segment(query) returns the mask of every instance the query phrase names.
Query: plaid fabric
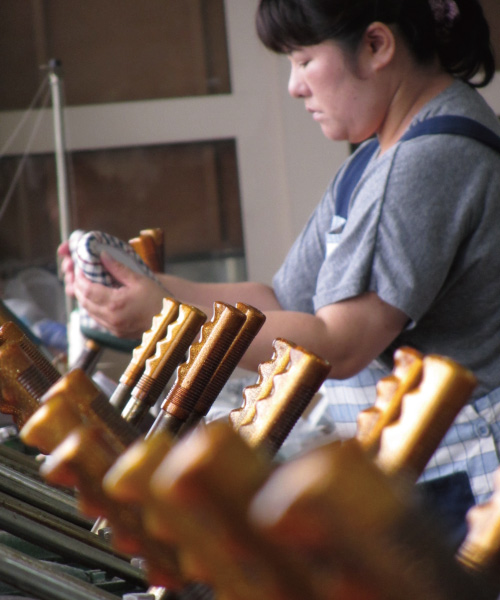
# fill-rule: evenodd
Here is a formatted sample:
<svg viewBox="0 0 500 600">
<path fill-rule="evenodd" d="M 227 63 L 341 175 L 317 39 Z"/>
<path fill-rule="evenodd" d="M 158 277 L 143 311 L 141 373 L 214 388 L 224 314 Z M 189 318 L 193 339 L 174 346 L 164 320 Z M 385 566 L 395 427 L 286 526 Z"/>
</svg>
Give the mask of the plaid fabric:
<svg viewBox="0 0 500 600">
<path fill-rule="evenodd" d="M 100 259 L 100 254 L 103 244 L 109 254 L 136 272 L 156 279 L 153 273 L 136 252 L 129 243 L 109 234 L 98 231 L 85 232 L 81 230 L 75 230 L 69 238 L 69 247 L 74 264 L 81 269 L 90 281 L 111 287 L 118 287 L 119 283 L 106 271 Z M 101 331 L 107 331 L 92 319 L 84 309 L 79 307 L 80 325 Z"/>
<path fill-rule="evenodd" d="M 493 490 L 493 474 L 499 466 L 500 434 L 500 388 L 469 404 L 460 413 L 427 466 L 420 481 L 428 481 L 464 470 L 469 476 L 471 487 L 477 503 L 486 502 Z M 354 377 L 343 381 L 329 380 L 320 389 L 324 396 L 322 419 L 330 422 L 339 438 L 346 439 L 355 435 L 357 413 L 373 405 L 376 398 L 376 384 L 379 379 L 389 373 L 376 366 L 372 366 Z"/>
</svg>

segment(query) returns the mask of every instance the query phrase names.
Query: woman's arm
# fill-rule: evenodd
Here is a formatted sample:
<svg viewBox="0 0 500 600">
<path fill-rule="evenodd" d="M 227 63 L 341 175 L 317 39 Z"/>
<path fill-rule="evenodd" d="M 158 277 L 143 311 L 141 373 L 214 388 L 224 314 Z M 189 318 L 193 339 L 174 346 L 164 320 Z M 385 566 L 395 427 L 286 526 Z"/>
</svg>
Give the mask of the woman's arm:
<svg viewBox="0 0 500 600">
<path fill-rule="evenodd" d="M 262 360 L 269 360 L 272 342 L 277 337 L 284 338 L 309 350 L 328 360 L 332 365 L 329 377 L 342 379 L 355 375 L 385 350 L 403 329 L 408 321 L 408 317 L 398 309 L 384 302 L 375 293 L 371 292 L 350 299 L 323 307 L 314 315 L 289 311 L 266 311 L 266 322 L 244 357 L 241 366 L 254 370 Z"/>
<path fill-rule="evenodd" d="M 218 283 L 205 283 L 195 282 L 171 275 L 163 274 L 157 277 L 161 282 L 165 290 L 171 292 L 172 296 L 189 304 L 209 306 L 215 301 L 225 302 L 231 304 L 242 302 L 257 306 L 263 311 L 270 310 L 281 310 L 281 307 L 271 287 L 264 284 L 252 282 Z"/>
<path fill-rule="evenodd" d="M 161 311 L 163 297 L 170 296 L 182 302 L 196 306 L 205 312 L 210 319 L 215 300 L 235 305 L 237 301 L 247 303 L 263 311 L 281 309 L 272 289 L 264 284 L 243 282 L 239 283 L 200 283 L 165 274 L 156 275 L 160 285 L 151 278 L 134 272 L 104 252 L 101 256 L 102 263 L 109 272 L 122 286 L 114 288 L 90 282 L 79 269 L 74 269 L 67 260 L 65 264 L 66 282 L 67 287 L 74 294 L 82 308 L 86 309 L 93 318 L 117 337 L 138 338 L 150 327 L 153 316 Z"/>
<path fill-rule="evenodd" d="M 211 318 L 215 300 L 234 304 L 242 302 L 252 305 L 265 313 L 266 322 L 240 363 L 243 367 L 254 371 L 261 362 L 271 359 L 273 339 L 281 337 L 321 356 L 333 365 L 329 376 L 341 379 L 353 375 L 366 366 L 384 350 L 403 329 L 408 319 L 404 313 L 381 300 L 375 293 L 368 293 L 321 308 L 315 315 L 282 310 L 271 287 L 256 283 L 196 283 L 169 275 L 160 275 L 161 286 L 149 278 L 136 274 L 104 253 L 102 259 L 104 265 L 123 286 L 116 288 L 110 288 L 89 282 L 80 271 L 75 273 L 74 286 L 75 294 L 81 305 L 99 322 L 119 337 L 138 337 L 151 326 L 152 317 L 160 312 L 163 297 L 169 295 L 183 302 L 197 306 Z"/>
</svg>

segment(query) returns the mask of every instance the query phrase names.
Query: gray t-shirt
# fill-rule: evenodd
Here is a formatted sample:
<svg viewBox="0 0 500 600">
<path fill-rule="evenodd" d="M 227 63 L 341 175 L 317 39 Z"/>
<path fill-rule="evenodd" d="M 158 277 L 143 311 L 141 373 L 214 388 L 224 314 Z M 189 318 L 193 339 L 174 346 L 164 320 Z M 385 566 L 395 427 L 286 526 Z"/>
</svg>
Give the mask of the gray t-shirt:
<svg viewBox="0 0 500 600">
<path fill-rule="evenodd" d="M 480 381 L 473 397 L 479 397 L 500 386 L 500 230 L 500 153 L 479 142 L 460 136 L 443 134 L 423 136 L 397 144 L 381 156 L 373 158 L 354 191 L 347 223 L 335 214 L 336 189 L 346 164 L 331 184 L 273 280 L 273 285 L 278 299 L 284 309 L 313 313 L 323 306 L 371 291 L 409 316 L 410 323 L 381 358 L 389 367 L 395 348 L 410 345 L 426 354 L 437 353 L 450 357 L 472 370 Z M 495 115 L 477 92 L 462 82 L 457 81 L 420 110 L 412 124 L 437 115 L 462 115 L 477 120 L 500 135 L 500 126 Z"/>
</svg>

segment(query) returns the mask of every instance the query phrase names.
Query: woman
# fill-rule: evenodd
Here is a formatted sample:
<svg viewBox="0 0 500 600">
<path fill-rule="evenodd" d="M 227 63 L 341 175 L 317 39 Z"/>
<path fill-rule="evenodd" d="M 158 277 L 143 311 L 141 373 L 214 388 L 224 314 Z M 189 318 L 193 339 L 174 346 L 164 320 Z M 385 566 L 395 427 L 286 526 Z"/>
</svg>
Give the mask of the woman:
<svg viewBox="0 0 500 600">
<path fill-rule="evenodd" d="M 350 165 L 365 148 L 365 143 L 341 169 L 269 287 L 258 283 L 198 284 L 165 274 L 161 278 L 164 289 L 104 256 L 102 261 L 122 284 L 117 290 L 88 283 L 79 272 L 73 278 L 72 263 L 66 255 L 67 289 L 93 317 L 117 336 L 136 337 L 148 328 L 166 290 L 175 297 L 211 311 L 212 301 L 247 302 L 266 312 L 266 324 L 241 363 L 249 369 L 268 359 L 273 338 L 285 337 L 328 359 L 332 366 L 325 390 L 331 400 L 328 409 L 342 434 L 352 435 L 357 412 L 374 401 L 373 383 L 389 371 L 394 348 L 404 345 L 449 356 L 475 371 L 480 383 L 463 422 L 450 435 L 465 435 L 464 449 L 455 444 L 445 464 L 430 472 L 429 477 L 459 471 L 468 472 L 477 501 L 492 492 L 491 473 L 498 464 L 495 410 L 500 384 L 500 276 L 500 242 L 491 225 L 500 219 L 500 154 L 487 145 L 463 135 L 423 135 L 402 142 L 403 135 L 416 124 L 437 115 L 465 115 L 499 134 L 500 129 L 495 116 L 468 82 L 480 73 L 477 85 L 486 85 L 495 73 L 487 24 L 477 0 L 261 0 L 257 15 L 257 32 L 266 47 L 287 55 L 291 64 L 289 94 L 301 100 L 328 139 L 360 143 L 375 135 L 378 143 L 354 178 Z M 344 404 L 336 393 L 340 379 L 344 390 L 356 386 L 355 398 Z M 366 395 L 359 388 L 365 381 L 371 384 Z M 343 194 L 343 207 L 336 206 Z"/>
</svg>

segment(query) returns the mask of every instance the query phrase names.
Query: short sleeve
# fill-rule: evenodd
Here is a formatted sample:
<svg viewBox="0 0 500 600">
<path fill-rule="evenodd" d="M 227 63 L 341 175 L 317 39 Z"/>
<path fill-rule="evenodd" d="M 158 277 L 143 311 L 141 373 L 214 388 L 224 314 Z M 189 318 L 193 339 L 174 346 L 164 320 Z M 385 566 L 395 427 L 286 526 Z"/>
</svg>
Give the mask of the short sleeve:
<svg viewBox="0 0 500 600">
<path fill-rule="evenodd" d="M 413 321 L 417 321 L 427 311 L 446 285 L 461 245 L 471 227 L 473 217 L 468 197 L 472 195 L 473 184 L 466 164 L 467 151 L 462 152 L 455 146 L 451 152 L 448 136 L 426 137 L 401 144 L 373 163 L 360 184 L 347 222 L 338 245 L 324 262 L 319 273 L 314 304 L 314 309 L 371 291 L 376 292 L 383 300 L 405 312 Z M 460 139 L 458 146 L 468 143 Z"/>
<path fill-rule="evenodd" d="M 328 229 L 333 217 L 334 209 L 334 191 L 335 180 L 329 186 L 319 204 L 311 216 L 303 230 L 292 246 L 283 264 L 273 278 L 273 288 L 277 298 L 283 309 L 310 313 L 314 313 L 313 297 L 315 295 L 319 271 L 324 260 L 326 250 L 325 233 Z"/>
</svg>

